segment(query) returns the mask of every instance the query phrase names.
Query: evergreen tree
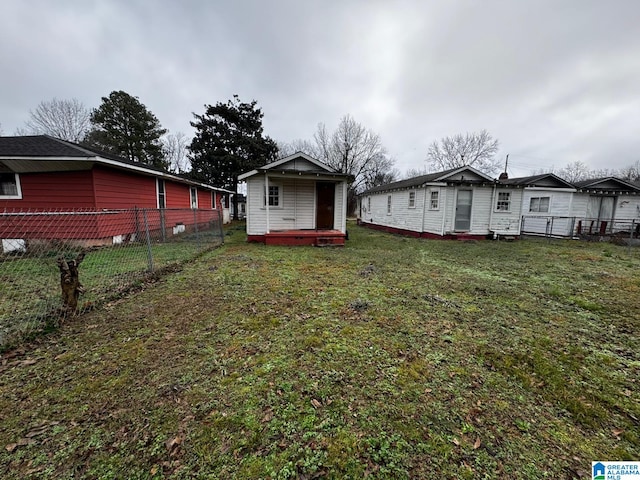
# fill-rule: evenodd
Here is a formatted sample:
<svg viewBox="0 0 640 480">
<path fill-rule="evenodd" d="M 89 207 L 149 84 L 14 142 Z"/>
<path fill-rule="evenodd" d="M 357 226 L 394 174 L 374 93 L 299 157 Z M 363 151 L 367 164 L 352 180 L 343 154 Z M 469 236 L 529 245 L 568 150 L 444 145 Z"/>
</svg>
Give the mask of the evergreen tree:
<svg viewBox="0 0 640 480">
<path fill-rule="evenodd" d="M 216 186 L 226 188 L 237 193 L 238 175 L 275 160 L 278 150 L 276 142 L 267 136 L 263 136 L 262 113 L 255 100 L 249 103 L 242 103 L 235 94 L 227 103 L 218 102 L 215 106 L 205 105 L 205 112 L 202 116 L 194 113 L 195 121 L 190 122 L 197 132 L 190 145 L 191 176 L 196 180 Z M 237 195 L 234 195 L 234 219 L 238 219 Z"/>
<path fill-rule="evenodd" d="M 162 128 L 158 119 L 139 100 L 123 91 L 114 91 L 107 97 L 102 97 L 102 104 L 92 111 L 90 118 L 92 129 L 85 138 L 85 144 L 131 160 L 166 170 L 168 166 L 163 154 L 161 139 L 167 130 Z"/>
</svg>

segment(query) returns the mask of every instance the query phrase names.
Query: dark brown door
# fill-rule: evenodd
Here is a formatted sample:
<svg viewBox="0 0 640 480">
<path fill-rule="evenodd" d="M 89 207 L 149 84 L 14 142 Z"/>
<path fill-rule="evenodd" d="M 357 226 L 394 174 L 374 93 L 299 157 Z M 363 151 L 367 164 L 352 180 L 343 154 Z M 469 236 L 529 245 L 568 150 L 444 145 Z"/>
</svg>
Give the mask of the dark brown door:
<svg viewBox="0 0 640 480">
<path fill-rule="evenodd" d="M 316 203 L 317 207 L 316 220 L 316 228 L 319 230 L 329 230 L 334 228 L 335 187 L 335 183 L 319 182 L 316 185 Z"/>
</svg>

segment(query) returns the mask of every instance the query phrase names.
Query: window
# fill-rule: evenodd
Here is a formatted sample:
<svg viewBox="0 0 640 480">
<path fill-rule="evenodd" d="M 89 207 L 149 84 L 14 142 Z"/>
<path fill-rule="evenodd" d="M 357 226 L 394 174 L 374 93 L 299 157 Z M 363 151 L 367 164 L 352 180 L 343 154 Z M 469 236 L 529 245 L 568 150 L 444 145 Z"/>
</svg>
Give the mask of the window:
<svg viewBox="0 0 640 480">
<path fill-rule="evenodd" d="M 18 174 L 12 173 L 0 173 L 0 198 L 9 199 L 21 199 L 22 195 L 20 183 Z"/>
<path fill-rule="evenodd" d="M 410 193 L 409 191 L 409 202 L 408 207 L 411 208 L 415 208 L 415 191 L 411 191 Z"/>
<path fill-rule="evenodd" d="M 165 185 L 165 181 L 161 179 L 157 179 L 157 204 L 159 209 L 163 209 L 166 208 L 166 200 Z"/>
<path fill-rule="evenodd" d="M 510 197 L 511 193 L 509 192 L 499 192 L 498 195 L 497 203 L 496 208 L 497 211 L 510 211 Z"/>
<path fill-rule="evenodd" d="M 278 207 L 280 206 L 280 186 L 276 185 L 269 185 L 268 190 L 268 198 L 269 206 Z"/>
<path fill-rule="evenodd" d="M 370 195 L 367 199 L 367 211 L 371 212 L 371 198 Z"/>
<path fill-rule="evenodd" d="M 430 196 L 430 210 L 438 210 L 439 208 L 439 191 L 431 191 Z"/>
<path fill-rule="evenodd" d="M 191 208 L 196 209 L 198 208 L 198 204 L 197 189 L 196 187 L 191 187 L 190 190 L 190 198 Z"/>
<path fill-rule="evenodd" d="M 217 208 L 216 199 L 216 193 L 212 191 L 211 194 L 212 205 L 211 207 L 212 209 L 216 209 Z"/>
<path fill-rule="evenodd" d="M 530 200 L 529 212 L 549 212 L 550 197 L 532 197 Z"/>
<path fill-rule="evenodd" d="M 391 215 L 392 197 L 391 195 L 388 195 L 387 200 L 387 215 Z"/>
</svg>

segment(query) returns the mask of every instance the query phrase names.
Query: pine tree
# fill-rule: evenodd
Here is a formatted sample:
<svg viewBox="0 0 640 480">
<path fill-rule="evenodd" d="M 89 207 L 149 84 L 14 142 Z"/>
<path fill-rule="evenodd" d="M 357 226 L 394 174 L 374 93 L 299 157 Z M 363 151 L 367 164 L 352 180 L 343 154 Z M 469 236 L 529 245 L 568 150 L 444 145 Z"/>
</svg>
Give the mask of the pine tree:
<svg viewBox="0 0 640 480">
<path fill-rule="evenodd" d="M 167 131 L 161 127 L 159 120 L 139 100 L 123 91 L 114 91 L 107 97 L 102 97 L 102 104 L 92 111 L 90 119 L 93 128 L 85 138 L 84 143 L 131 160 L 166 170 L 168 166 L 163 154 L 161 138 Z"/>
<path fill-rule="evenodd" d="M 237 193 L 238 175 L 275 160 L 278 150 L 276 143 L 269 136 L 264 136 L 262 122 L 263 115 L 255 100 L 249 103 L 242 103 L 235 94 L 227 103 L 218 102 L 215 106 L 205 105 L 205 113 L 201 115 L 194 114 L 195 120 L 190 123 L 196 129 L 196 133 L 189 147 L 192 178 L 212 185 L 229 189 Z M 239 218 L 234 195 L 234 219 Z"/>
</svg>

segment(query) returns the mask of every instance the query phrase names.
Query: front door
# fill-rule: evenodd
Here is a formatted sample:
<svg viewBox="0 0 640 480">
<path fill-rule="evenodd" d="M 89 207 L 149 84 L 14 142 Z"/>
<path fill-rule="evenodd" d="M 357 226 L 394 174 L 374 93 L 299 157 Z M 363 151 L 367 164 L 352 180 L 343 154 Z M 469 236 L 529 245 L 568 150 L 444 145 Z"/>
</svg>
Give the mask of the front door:
<svg viewBox="0 0 640 480">
<path fill-rule="evenodd" d="M 335 187 L 335 184 L 327 182 L 316 182 L 316 229 L 321 230 L 330 230 L 334 228 Z"/>
<path fill-rule="evenodd" d="M 470 225 L 472 205 L 472 190 L 459 190 L 457 196 L 455 222 L 455 231 L 470 231 Z"/>
</svg>

